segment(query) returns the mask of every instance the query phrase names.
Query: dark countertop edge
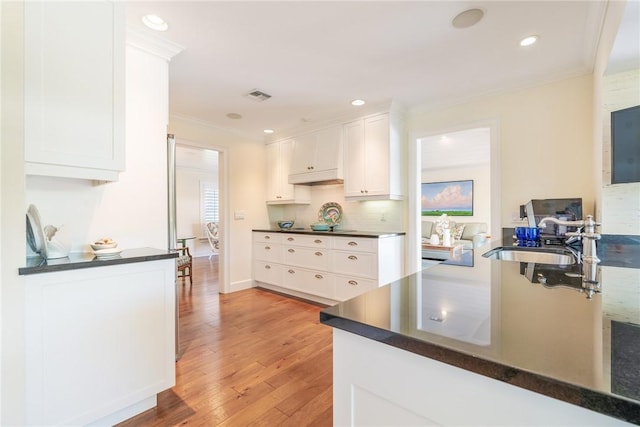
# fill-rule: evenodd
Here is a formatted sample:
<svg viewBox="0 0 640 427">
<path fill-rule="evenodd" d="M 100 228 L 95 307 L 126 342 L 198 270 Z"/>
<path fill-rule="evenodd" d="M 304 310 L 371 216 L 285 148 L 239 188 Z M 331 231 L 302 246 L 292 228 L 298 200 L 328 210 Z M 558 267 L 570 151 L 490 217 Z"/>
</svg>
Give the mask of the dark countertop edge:
<svg viewBox="0 0 640 427">
<path fill-rule="evenodd" d="M 614 395 L 598 392 L 590 389 L 567 383 L 501 364 L 454 350 L 365 324 L 336 316 L 332 314 L 320 311 L 320 323 L 352 333 L 385 344 L 490 378 L 525 389 L 631 423 L 640 425 L 640 404 Z"/>
<path fill-rule="evenodd" d="M 180 254 L 171 251 L 147 248 L 123 250 L 122 255 L 116 258 L 103 260 L 94 259 L 90 253 L 70 254 L 70 256 L 84 257 L 74 262 L 70 257 L 69 262 L 48 265 L 44 259 L 38 258 L 42 264 L 35 266 L 22 267 L 18 269 L 18 275 L 26 275 L 56 272 L 116 265 L 169 259 L 177 258 Z"/>
<path fill-rule="evenodd" d="M 289 230 L 273 229 L 253 229 L 252 232 L 264 232 L 273 233 L 294 234 L 321 235 L 327 235 L 347 237 L 381 238 L 406 235 L 406 232 L 385 232 L 363 231 L 342 231 L 338 230 L 333 232 L 329 231 L 317 231 L 306 229 L 293 229 Z"/>
</svg>

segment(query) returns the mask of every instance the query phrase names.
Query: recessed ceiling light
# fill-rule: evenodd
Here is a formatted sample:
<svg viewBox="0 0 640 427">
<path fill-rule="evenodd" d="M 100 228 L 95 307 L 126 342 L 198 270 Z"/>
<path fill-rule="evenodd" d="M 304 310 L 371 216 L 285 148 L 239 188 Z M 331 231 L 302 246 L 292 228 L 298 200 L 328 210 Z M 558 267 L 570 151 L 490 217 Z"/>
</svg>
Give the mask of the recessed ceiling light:
<svg viewBox="0 0 640 427">
<path fill-rule="evenodd" d="M 360 99 L 356 99 L 356 100 L 351 101 L 351 105 L 356 106 L 361 106 L 365 104 L 365 101 Z"/>
<path fill-rule="evenodd" d="M 453 18 L 452 23 L 453 27 L 460 29 L 467 28 L 472 26 L 476 24 L 482 19 L 484 15 L 484 11 L 482 9 L 474 8 L 463 11 Z"/>
<path fill-rule="evenodd" d="M 165 31 L 168 29 L 168 25 L 162 18 L 157 15 L 153 14 L 149 14 L 142 17 L 142 22 L 149 28 L 158 31 Z"/>
<path fill-rule="evenodd" d="M 534 45 L 532 44 L 536 43 L 539 37 L 536 35 L 532 35 L 524 38 L 520 41 L 520 46 L 524 47 Z"/>
<path fill-rule="evenodd" d="M 273 134 L 274 132 L 274 130 L 270 129 L 264 129 L 263 133 L 264 132 L 266 134 Z"/>
<path fill-rule="evenodd" d="M 242 118 L 242 115 L 241 115 L 237 113 L 229 113 L 225 116 L 231 119 L 237 120 Z"/>
</svg>

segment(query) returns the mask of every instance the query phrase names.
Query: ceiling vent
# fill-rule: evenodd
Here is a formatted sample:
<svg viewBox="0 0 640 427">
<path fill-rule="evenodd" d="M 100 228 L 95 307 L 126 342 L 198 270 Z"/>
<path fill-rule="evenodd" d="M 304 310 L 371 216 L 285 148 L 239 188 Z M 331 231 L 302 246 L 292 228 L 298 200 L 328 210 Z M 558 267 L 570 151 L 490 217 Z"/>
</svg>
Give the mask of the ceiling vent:
<svg viewBox="0 0 640 427">
<path fill-rule="evenodd" d="M 245 96 L 249 98 L 259 102 L 267 100 L 272 96 L 268 94 L 256 89 L 254 89 L 245 94 Z"/>
</svg>

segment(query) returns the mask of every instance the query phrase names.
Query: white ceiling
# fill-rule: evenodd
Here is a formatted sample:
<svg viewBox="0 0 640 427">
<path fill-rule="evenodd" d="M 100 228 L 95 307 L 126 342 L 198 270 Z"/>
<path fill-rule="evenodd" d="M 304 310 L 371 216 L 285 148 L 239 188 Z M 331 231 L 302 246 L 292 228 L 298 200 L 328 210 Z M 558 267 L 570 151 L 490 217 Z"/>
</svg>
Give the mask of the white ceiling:
<svg viewBox="0 0 640 427">
<path fill-rule="evenodd" d="M 550 81 L 591 72 L 605 5 L 604 1 L 317 1 L 256 1 L 198 2 L 176 1 L 145 1 L 127 3 L 128 26 L 135 30 L 153 32 L 142 27 L 140 16 L 149 13 L 159 14 L 169 23 L 169 29 L 160 36 L 185 47 L 170 63 L 170 113 L 190 117 L 258 139 L 263 139 L 263 129 L 270 128 L 280 132 L 306 123 L 354 113 L 350 100 L 361 98 L 372 104 L 381 104 L 392 99 L 407 108 L 457 102 L 481 95 Z M 451 24 L 452 17 L 471 6 L 485 10 L 484 19 L 470 29 L 456 29 Z M 268 101 L 256 102 L 242 95 L 255 88 L 272 95 Z M 517 42 L 530 33 L 540 35 L 539 43 L 522 49 Z M 238 120 L 228 119 L 227 112 L 244 116 Z"/>
</svg>

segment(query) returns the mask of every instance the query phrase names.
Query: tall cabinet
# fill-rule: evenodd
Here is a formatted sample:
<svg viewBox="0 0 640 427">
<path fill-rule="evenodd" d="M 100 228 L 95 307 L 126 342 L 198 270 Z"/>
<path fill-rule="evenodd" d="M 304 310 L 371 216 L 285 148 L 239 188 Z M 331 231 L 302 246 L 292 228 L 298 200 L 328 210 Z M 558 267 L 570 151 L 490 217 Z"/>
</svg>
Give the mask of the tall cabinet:
<svg viewBox="0 0 640 427">
<path fill-rule="evenodd" d="M 111 1 L 71 2 L 39 2 L 25 2 L 25 170 L 27 174 L 103 180 L 118 180 L 118 172 L 125 170 L 125 33 L 124 4 Z"/>
<path fill-rule="evenodd" d="M 344 157 L 344 193 L 346 199 L 355 200 L 376 200 L 380 199 L 399 200 L 403 199 L 401 165 L 400 120 L 388 113 L 383 113 L 362 118 L 343 125 Z"/>
<path fill-rule="evenodd" d="M 304 186 L 289 184 L 288 180 L 291 168 L 293 152 L 295 147 L 296 141 L 293 139 L 286 139 L 269 144 L 266 148 L 267 154 L 267 168 L 268 172 L 267 185 L 267 204 L 293 204 L 295 203 L 306 204 L 310 203 L 310 190 L 308 186 Z"/>
</svg>

